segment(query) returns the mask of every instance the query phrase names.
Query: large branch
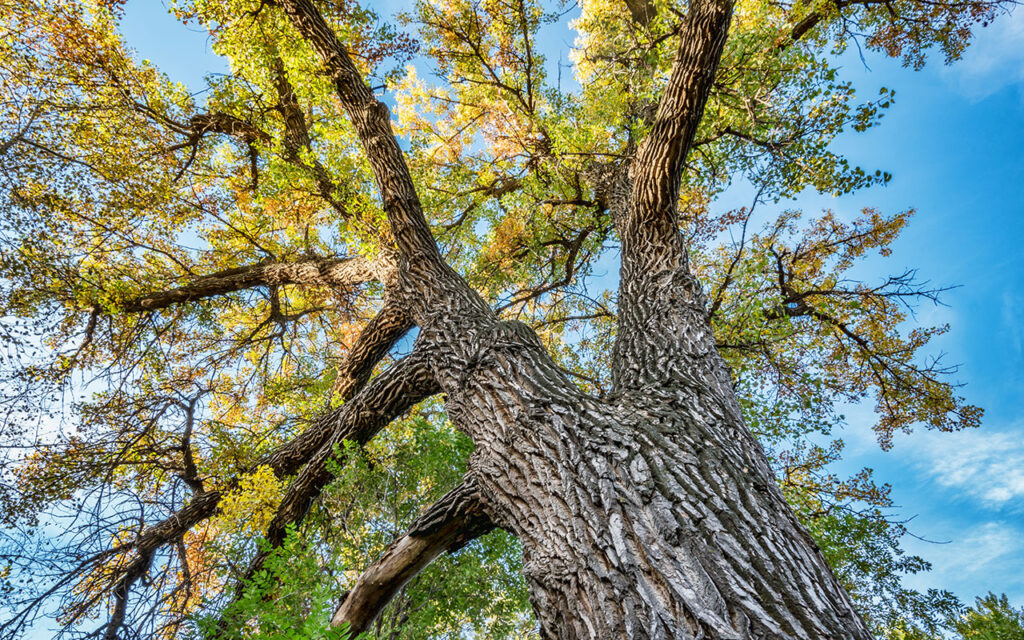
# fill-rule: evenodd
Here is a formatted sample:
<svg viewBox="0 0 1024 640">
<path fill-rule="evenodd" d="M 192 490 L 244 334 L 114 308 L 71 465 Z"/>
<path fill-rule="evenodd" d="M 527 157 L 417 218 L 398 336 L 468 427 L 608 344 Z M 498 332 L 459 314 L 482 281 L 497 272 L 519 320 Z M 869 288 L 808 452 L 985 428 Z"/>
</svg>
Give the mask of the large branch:
<svg viewBox="0 0 1024 640">
<path fill-rule="evenodd" d="M 424 382 L 422 361 L 407 358 L 400 361 L 376 378 L 370 386 L 360 391 L 352 401 L 323 415 L 293 440 L 261 458 L 251 469 L 267 466 L 279 477 L 284 477 L 295 473 L 330 440 L 354 439 L 360 442 L 366 442 L 379 431 L 382 421 L 390 421 L 435 390 L 430 381 Z M 215 514 L 223 491 L 213 490 L 197 494 L 187 505 L 166 519 L 144 531 L 132 546 L 140 553 L 174 540 L 198 523 Z M 228 483 L 226 491 L 238 485 L 238 477 Z"/>
<path fill-rule="evenodd" d="M 400 338 L 412 328 L 413 323 L 407 307 L 394 298 L 389 297 L 385 299 L 382 309 L 367 325 L 349 351 L 343 363 L 338 369 L 333 391 L 344 401 L 350 400 L 361 387 L 365 384 L 376 365 Z"/>
<path fill-rule="evenodd" d="M 336 459 L 341 445 L 347 441 L 362 446 L 394 419 L 421 401 L 441 391 L 426 357 L 423 353 L 414 352 L 373 380 L 350 402 L 344 406 L 344 412 L 330 437 L 302 469 L 290 485 L 266 531 L 267 546 L 252 558 L 246 571 L 236 586 L 235 599 L 240 598 L 244 593 L 245 587 L 263 566 L 274 549 L 282 545 L 289 527 L 300 524 L 324 488 L 334 477 L 330 462 Z M 228 620 L 221 619 L 222 627 Z"/>
<path fill-rule="evenodd" d="M 617 389 L 632 388 L 664 383 L 674 370 L 677 374 L 697 360 L 708 357 L 714 345 L 702 337 L 708 326 L 698 285 L 687 272 L 686 249 L 679 229 L 678 200 L 683 170 L 712 88 L 728 34 L 733 6 L 732 0 L 696 0 L 682 23 L 679 48 L 665 92 L 661 98 L 650 133 L 640 144 L 630 170 L 632 185 L 628 205 L 616 221 L 622 241 L 622 261 L 619 292 L 619 313 L 614 351 L 613 380 Z"/>
<path fill-rule="evenodd" d="M 440 254 L 425 218 L 403 153 L 391 128 L 389 111 L 386 105 L 377 100 L 353 63 L 347 51 L 326 21 L 310 0 L 280 0 L 279 4 L 303 39 L 312 47 L 335 84 L 337 94 L 352 122 L 369 160 L 399 252 L 408 258 L 415 256 L 428 257 L 439 260 Z"/>
<path fill-rule="evenodd" d="M 178 288 L 147 294 L 124 302 L 121 306 L 122 310 L 129 313 L 159 310 L 176 304 L 209 298 L 255 287 L 296 284 L 317 285 L 335 287 L 352 287 L 377 279 L 376 269 L 370 261 L 358 257 L 345 259 L 333 258 L 319 258 L 296 262 L 268 262 L 229 269 L 213 274 L 197 278 Z"/>
<path fill-rule="evenodd" d="M 270 141 L 270 136 L 249 122 L 222 112 L 214 112 L 194 115 L 189 122 L 190 136 L 190 143 L 194 144 L 207 133 L 218 133 L 234 137 L 247 144 L 252 144 L 258 141 L 265 142 Z"/>
<path fill-rule="evenodd" d="M 631 207 L 622 224 L 623 257 L 624 269 L 638 276 L 641 270 L 674 268 L 681 262 L 683 250 L 678 226 L 677 211 L 680 183 L 685 162 L 704 111 L 724 48 L 731 19 L 733 4 L 731 0 L 703 0 L 693 4 L 685 19 L 680 35 L 680 44 L 668 83 L 659 104 L 651 131 L 638 148 L 631 173 L 633 183 Z"/>
<path fill-rule="evenodd" d="M 218 133 L 233 137 L 247 146 L 250 160 L 254 190 L 258 181 L 257 163 L 258 157 L 256 142 L 266 143 L 270 141 L 270 136 L 259 128 L 244 120 L 223 112 L 217 112 L 198 114 L 192 117 L 186 127 L 169 119 L 146 106 L 135 103 L 139 110 L 176 131 L 187 135 L 187 140 L 183 143 L 171 147 L 169 151 L 185 148 L 191 149 L 188 157 L 178 172 L 176 179 L 182 177 L 196 158 L 201 140 L 209 133 Z"/>
<path fill-rule="evenodd" d="M 820 10 L 816 10 L 811 12 L 792 27 L 789 40 L 780 42 L 777 46 L 780 49 L 784 49 L 802 38 L 823 20 L 828 16 Z M 855 4 L 865 7 L 878 4 L 884 4 L 889 5 L 891 11 L 891 3 L 887 0 L 833 0 L 833 4 L 836 10 L 841 14 L 844 9 Z"/>
<path fill-rule="evenodd" d="M 657 9 L 651 0 L 624 0 L 634 22 L 641 27 L 646 27 L 657 15 Z"/>
<path fill-rule="evenodd" d="M 400 589 L 445 551 L 456 551 L 468 542 L 490 531 L 494 526 L 483 510 L 475 483 L 468 475 L 462 484 L 445 495 L 414 522 L 409 531 L 389 546 L 377 560 L 367 568 L 344 598 L 331 620 L 332 626 L 349 625 L 349 637 L 354 637 L 365 630 Z"/>
</svg>

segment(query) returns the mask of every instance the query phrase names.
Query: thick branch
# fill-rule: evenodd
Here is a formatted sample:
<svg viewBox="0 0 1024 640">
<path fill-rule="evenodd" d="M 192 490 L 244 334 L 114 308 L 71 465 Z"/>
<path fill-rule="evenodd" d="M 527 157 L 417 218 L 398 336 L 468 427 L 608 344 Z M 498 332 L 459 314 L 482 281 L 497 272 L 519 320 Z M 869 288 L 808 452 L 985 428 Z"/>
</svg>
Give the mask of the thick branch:
<svg viewBox="0 0 1024 640">
<path fill-rule="evenodd" d="M 697 336 L 706 333 L 707 325 L 700 288 L 687 271 L 686 249 L 679 229 L 678 202 L 683 169 L 703 114 L 726 42 L 733 8 L 732 0 L 700 0 L 692 4 L 681 28 L 680 45 L 666 90 L 658 106 L 652 130 L 639 146 L 629 175 L 633 183 L 627 213 L 616 221 L 622 241 L 622 262 L 619 293 L 619 314 L 614 352 L 613 382 L 618 389 L 665 383 L 670 372 L 680 373 L 696 361 L 712 357 L 713 343 Z"/>
<path fill-rule="evenodd" d="M 811 12 L 797 23 L 792 29 L 790 33 L 790 40 L 779 43 L 778 48 L 783 49 L 794 43 L 804 36 L 820 23 L 826 16 L 823 12 L 817 10 Z M 866 7 L 877 4 L 888 4 L 888 0 L 858 0 L 855 2 L 851 0 L 834 0 L 833 4 L 838 12 L 840 12 L 847 7 L 856 4 Z"/>
<path fill-rule="evenodd" d="M 219 133 L 233 137 L 247 146 L 250 159 L 254 190 L 258 180 L 256 142 L 267 143 L 271 137 L 259 128 L 246 121 L 226 113 L 218 112 L 199 114 L 192 117 L 187 127 L 183 127 L 155 113 L 147 107 L 142 107 L 141 111 L 182 133 L 186 133 L 188 138 L 184 143 L 173 146 L 170 150 L 190 148 L 190 154 L 176 176 L 176 180 L 181 177 L 194 161 L 198 152 L 200 142 L 204 136 L 210 133 Z"/>
<path fill-rule="evenodd" d="M 120 306 L 122 310 L 129 313 L 159 310 L 175 304 L 193 301 L 262 286 L 300 284 L 339 287 L 351 287 L 374 280 L 377 276 L 373 264 L 362 258 L 319 258 L 298 262 L 269 262 L 234 268 L 198 278 L 183 286 L 162 292 L 156 292 L 127 301 Z"/>
<path fill-rule="evenodd" d="M 475 482 L 468 475 L 463 484 L 446 494 L 414 523 L 407 534 L 395 541 L 360 577 L 336 611 L 331 621 L 332 627 L 348 623 L 351 638 L 365 630 L 398 591 L 442 553 L 456 550 L 468 542 L 491 530 L 494 526 L 483 510 Z"/>
<path fill-rule="evenodd" d="M 337 425 L 330 437 L 289 486 L 265 535 L 270 546 L 256 554 L 236 587 L 235 597 L 240 599 L 247 584 L 264 565 L 271 552 L 283 543 L 289 526 L 300 524 L 323 489 L 334 477 L 329 464 L 346 440 L 362 446 L 394 419 L 421 401 L 441 391 L 423 353 L 414 352 L 376 378 L 349 402 L 344 406 Z M 222 618 L 221 626 L 228 621 Z"/>
<path fill-rule="evenodd" d="M 658 107 L 651 131 L 638 148 L 632 171 L 633 186 L 631 208 L 620 231 L 623 238 L 623 270 L 635 274 L 676 267 L 682 259 L 683 250 L 677 221 L 677 202 L 684 164 L 703 114 L 725 44 L 731 19 L 733 5 L 731 0 L 704 0 L 694 4 L 687 15 L 680 34 L 680 44 L 669 81 Z"/>
<path fill-rule="evenodd" d="M 258 142 L 266 142 L 270 141 L 270 136 L 255 126 L 241 119 L 222 112 L 214 112 L 193 116 L 189 122 L 192 136 L 191 143 L 196 143 L 203 136 L 208 133 L 219 133 L 234 137 L 247 144 Z"/>
<path fill-rule="evenodd" d="M 625 0 L 625 3 L 633 19 L 639 26 L 645 27 L 657 16 L 657 10 L 651 0 Z"/>
<path fill-rule="evenodd" d="M 385 299 L 383 308 L 366 326 L 348 353 L 338 372 L 333 391 L 344 401 L 350 400 L 359 389 L 365 384 L 376 365 L 400 338 L 412 328 L 413 324 L 407 307 L 393 298 Z"/>
<path fill-rule="evenodd" d="M 334 82 L 337 95 L 348 114 L 363 145 L 375 177 L 399 252 L 406 257 L 418 255 L 439 260 L 440 255 L 426 220 L 402 151 L 392 130 L 387 106 L 377 100 L 353 63 L 347 51 L 323 17 L 310 0 L 280 0 L 279 4 L 299 33 L 314 50 Z"/>
</svg>

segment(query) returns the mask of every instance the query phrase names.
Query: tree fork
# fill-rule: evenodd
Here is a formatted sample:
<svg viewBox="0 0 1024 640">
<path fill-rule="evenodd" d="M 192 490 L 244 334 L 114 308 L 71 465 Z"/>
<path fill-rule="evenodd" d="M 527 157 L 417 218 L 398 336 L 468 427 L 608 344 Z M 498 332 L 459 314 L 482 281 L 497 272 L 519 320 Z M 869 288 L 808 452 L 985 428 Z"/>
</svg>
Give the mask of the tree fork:
<svg viewBox="0 0 1024 640">
<path fill-rule="evenodd" d="M 413 304 L 423 343 L 448 347 L 429 354 L 437 385 L 448 394 L 448 412 L 455 425 L 471 437 L 476 447 L 469 463 L 492 521 L 518 535 L 524 546 L 524 568 L 543 635 L 562 638 L 761 638 L 865 640 L 869 635 L 823 558 L 780 495 L 762 450 L 744 425 L 724 364 L 715 350 L 699 284 L 688 272 L 676 211 L 681 174 L 725 44 L 732 12 L 729 0 L 708 0 L 694 4 L 684 20 L 678 56 L 651 131 L 634 159 L 632 202 L 622 223 L 623 257 L 619 331 L 614 357 L 617 388 L 609 402 L 586 396 L 565 378 L 533 332 L 522 323 L 498 321 L 493 311 L 440 258 L 384 107 L 373 96 L 335 35 L 309 0 L 282 0 L 280 5 L 335 80 L 337 94 L 352 119 L 373 168 L 401 256 L 398 284 Z"/>
</svg>

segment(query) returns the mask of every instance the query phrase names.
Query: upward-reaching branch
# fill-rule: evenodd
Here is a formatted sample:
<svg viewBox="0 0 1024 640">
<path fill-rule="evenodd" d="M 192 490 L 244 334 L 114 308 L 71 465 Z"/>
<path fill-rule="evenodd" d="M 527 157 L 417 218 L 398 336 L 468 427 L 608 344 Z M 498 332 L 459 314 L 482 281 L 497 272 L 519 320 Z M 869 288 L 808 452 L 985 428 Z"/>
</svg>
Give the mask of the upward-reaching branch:
<svg viewBox="0 0 1024 640">
<path fill-rule="evenodd" d="M 337 197 L 338 188 L 321 162 L 314 156 L 309 166 L 303 159 L 303 149 L 311 150 L 311 139 L 305 115 L 298 101 L 293 87 L 287 76 L 283 61 L 279 57 L 274 59 L 272 69 L 278 96 L 277 109 L 285 123 L 284 147 L 286 159 L 292 164 L 308 168 L 311 172 L 319 195 L 341 216 L 347 217 L 348 213 L 343 203 Z"/>
<path fill-rule="evenodd" d="M 412 328 L 413 324 L 407 308 L 394 298 L 386 298 L 380 311 L 367 325 L 349 351 L 343 364 L 338 370 L 338 375 L 333 390 L 342 400 L 347 401 L 365 384 L 376 365 L 400 338 Z"/>
<path fill-rule="evenodd" d="M 403 153 L 391 128 L 389 111 L 386 105 L 377 100 L 353 63 L 347 51 L 326 21 L 310 0 L 281 0 L 279 4 L 300 34 L 314 50 L 334 82 L 339 99 L 351 119 L 368 157 L 399 252 L 404 257 L 411 260 L 417 257 L 439 260 L 440 254 L 425 218 Z"/>
<path fill-rule="evenodd" d="M 733 0 L 699 0 L 692 4 L 681 28 L 679 49 L 650 133 L 640 144 L 630 169 L 631 197 L 624 215 L 618 216 L 617 223 L 622 241 L 622 261 L 619 294 L 619 312 L 613 371 L 614 385 L 620 389 L 663 383 L 670 373 L 687 367 L 692 360 L 705 358 L 714 345 L 702 337 L 708 324 L 697 317 L 704 313 L 698 287 L 686 273 L 686 250 L 678 225 L 678 201 L 683 170 L 710 93 L 727 38 L 733 7 Z"/>
<path fill-rule="evenodd" d="M 343 406 L 334 431 L 291 483 L 266 531 L 266 539 L 271 547 L 278 547 L 284 542 L 288 527 L 300 524 L 325 485 L 335 477 L 329 462 L 336 459 L 339 447 L 347 440 L 362 446 L 393 420 L 419 402 L 439 392 L 439 387 L 423 353 L 414 351 L 369 383 L 350 401 Z M 253 558 L 243 579 L 239 584 L 236 593 L 241 595 L 246 584 L 263 566 L 270 554 L 270 549 L 264 549 Z"/>
<path fill-rule="evenodd" d="M 639 146 L 631 173 L 633 183 L 631 208 L 622 225 L 624 269 L 629 269 L 636 274 L 673 268 L 679 264 L 683 253 L 682 241 L 678 230 L 677 209 L 680 185 L 684 164 L 703 114 L 725 44 L 733 7 L 732 0 L 703 0 L 692 5 L 681 30 L 680 44 L 667 87 L 658 107 L 651 131 Z"/>
</svg>

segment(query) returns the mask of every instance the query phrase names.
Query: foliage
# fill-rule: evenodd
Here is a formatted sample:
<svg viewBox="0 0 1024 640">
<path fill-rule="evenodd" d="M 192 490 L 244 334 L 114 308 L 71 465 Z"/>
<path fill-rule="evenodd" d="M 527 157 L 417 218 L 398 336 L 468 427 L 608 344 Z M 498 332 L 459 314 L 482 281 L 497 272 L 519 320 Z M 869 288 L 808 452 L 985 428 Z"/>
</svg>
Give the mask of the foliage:
<svg viewBox="0 0 1024 640">
<path fill-rule="evenodd" d="M 1006 594 L 998 596 L 990 592 L 986 596 L 976 598 L 975 606 L 967 609 L 953 624 L 956 631 L 964 640 L 1018 640 L 1024 637 L 1024 609 L 1014 609 L 1009 603 Z"/>
<path fill-rule="evenodd" d="M 266 640 L 343 640 L 349 636 L 345 627 L 333 628 L 327 624 L 334 598 L 333 585 L 323 580 L 317 558 L 292 530 L 284 545 L 272 550 L 264 567 L 245 586 L 244 593 L 220 614 L 199 617 L 195 624 L 196 637 L 255 638 Z M 235 620 L 239 617 L 250 623 L 243 626 Z"/>
<path fill-rule="evenodd" d="M 138 57 L 120 35 L 121 3 L 96 0 L 1 0 L 0 77 L 5 93 L 0 131 L 0 317 L 4 460 L 0 509 L 5 527 L 2 607 L 22 612 L 40 596 L 70 629 L 83 629 L 110 607 L 106 599 L 133 555 L 106 553 L 111 541 L 127 541 L 207 491 L 221 491 L 220 513 L 160 549 L 147 573 L 152 595 L 130 610 L 139 634 L 203 633 L 226 618 L 246 637 L 335 637 L 321 624 L 340 592 L 433 501 L 459 481 L 471 449 L 432 401 L 361 447 L 351 442 L 337 450 L 334 482 L 233 602 L 232 592 L 289 483 L 260 462 L 340 401 L 330 391 L 367 320 L 384 306 L 384 278 L 347 285 L 288 283 L 245 287 L 148 310 L 138 300 L 242 267 L 359 255 L 386 266 L 390 241 L 366 159 L 315 57 L 272 1 L 180 0 L 171 6 L 176 18 L 209 32 L 214 52 L 231 67 L 196 93 Z M 856 279 L 858 265 L 887 256 L 913 212 L 806 215 L 779 205 L 804 190 L 840 195 L 889 181 L 885 169 L 856 167 L 831 148 L 836 135 L 875 127 L 896 98 L 892 88 L 872 89 L 865 100 L 841 74 L 834 56 L 857 42 L 918 68 L 933 47 L 949 61 L 960 57 L 974 25 L 990 20 L 1000 6 L 989 1 L 793 2 L 742 0 L 685 177 L 680 201 L 693 269 L 703 281 L 717 342 L 732 371 L 748 423 L 769 452 L 787 496 L 874 627 L 908 638 L 953 606 L 948 593 L 916 593 L 902 586 L 900 576 L 928 569 L 926 561 L 903 553 L 888 487 L 874 484 L 869 469 L 842 479 L 828 469 L 841 455 L 842 406 L 871 399 L 879 445 L 890 448 L 894 433 L 920 427 L 949 431 L 978 425 L 982 412 L 959 395 L 953 369 L 932 358 L 929 341 L 948 327 L 916 327 L 910 311 L 942 293 L 907 271 L 870 284 Z M 421 0 L 392 25 L 352 0 L 317 3 L 373 85 L 391 102 L 424 207 L 450 263 L 507 317 L 527 321 L 584 391 L 605 395 L 616 304 L 608 264 L 618 248 L 613 222 L 619 196 L 608 179 L 644 137 L 672 62 L 681 7 L 665 1 L 627 3 L 595 0 L 579 7 L 531 0 Z M 495 532 L 438 561 L 402 590 L 373 632 L 380 638 L 530 637 L 533 632 L 516 540 Z M 568 19 L 575 34 L 572 78 L 563 78 L 548 43 Z M 716 198 L 738 181 L 758 191 L 751 207 L 723 212 Z M 405 67 L 418 51 L 427 63 Z"/>
</svg>

